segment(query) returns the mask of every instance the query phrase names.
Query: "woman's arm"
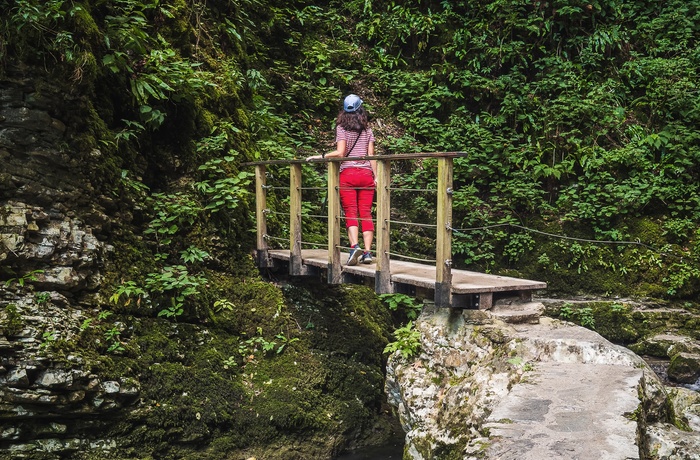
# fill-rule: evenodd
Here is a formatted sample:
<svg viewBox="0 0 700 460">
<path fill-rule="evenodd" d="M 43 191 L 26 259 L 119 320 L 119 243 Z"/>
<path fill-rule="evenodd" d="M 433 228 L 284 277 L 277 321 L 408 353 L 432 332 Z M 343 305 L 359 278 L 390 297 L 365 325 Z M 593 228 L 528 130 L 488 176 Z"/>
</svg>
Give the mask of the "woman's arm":
<svg viewBox="0 0 700 460">
<path fill-rule="evenodd" d="M 375 184 L 377 180 L 377 168 L 376 161 L 370 161 L 370 163 L 373 173 L 373 175 L 375 179 Z M 368 144 L 368 156 L 374 156 L 375 152 L 374 143 L 373 141 Z"/>
<path fill-rule="evenodd" d="M 310 156 L 306 158 L 307 161 L 312 160 L 327 158 L 338 157 L 343 157 L 345 152 L 346 144 L 346 140 L 343 139 L 338 141 L 336 146 L 336 150 L 319 155 Z"/>
</svg>

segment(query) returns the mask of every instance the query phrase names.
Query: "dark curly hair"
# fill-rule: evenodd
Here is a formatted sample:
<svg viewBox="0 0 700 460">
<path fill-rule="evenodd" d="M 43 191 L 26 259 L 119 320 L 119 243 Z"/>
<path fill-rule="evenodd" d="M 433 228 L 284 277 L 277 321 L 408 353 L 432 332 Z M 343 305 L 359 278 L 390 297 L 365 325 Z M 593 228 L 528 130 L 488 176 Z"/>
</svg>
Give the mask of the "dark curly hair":
<svg viewBox="0 0 700 460">
<path fill-rule="evenodd" d="M 348 131 L 352 131 L 359 132 L 369 127 L 368 115 L 364 108 L 365 107 L 360 107 L 354 112 L 346 112 L 341 110 L 337 117 L 336 124 Z"/>
</svg>

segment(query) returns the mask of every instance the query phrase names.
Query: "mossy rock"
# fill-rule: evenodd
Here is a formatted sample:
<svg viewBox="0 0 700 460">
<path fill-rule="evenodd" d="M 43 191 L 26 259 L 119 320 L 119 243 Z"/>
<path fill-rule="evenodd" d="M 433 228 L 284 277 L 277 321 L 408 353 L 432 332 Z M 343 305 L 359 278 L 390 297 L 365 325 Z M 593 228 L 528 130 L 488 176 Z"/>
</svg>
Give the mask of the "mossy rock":
<svg viewBox="0 0 700 460">
<path fill-rule="evenodd" d="M 668 377 L 673 380 L 682 383 L 696 383 L 700 377 L 700 355 L 696 354 L 684 353 L 683 352 L 677 354 L 672 357 L 667 372 Z"/>
<path fill-rule="evenodd" d="M 282 290 L 272 284 L 253 279 L 228 288 L 235 310 L 214 311 L 204 324 L 178 323 L 159 318 L 139 318 L 113 314 L 109 320 L 127 324 L 123 338 L 135 353 L 108 356 L 96 361 L 95 368 L 102 375 L 137 378 L 141 388 L 141 402 L 128 418 L 107 428 L 113 438 L 119 439 L 120 453 L 144 451 L 158 458 L 218 459 L 235 455 L 281 460 L 309 458 L 309 452 L 320 458 L 330 458 L 349 444 L 361 445 L 361 441 L 391 427 L 381 421 L 385 410 L 383 352 L 392 331 L 391 315 L 372 290 L 359 286 L 329 287 L 325 284 L 289 285 Z"/>
</svg>

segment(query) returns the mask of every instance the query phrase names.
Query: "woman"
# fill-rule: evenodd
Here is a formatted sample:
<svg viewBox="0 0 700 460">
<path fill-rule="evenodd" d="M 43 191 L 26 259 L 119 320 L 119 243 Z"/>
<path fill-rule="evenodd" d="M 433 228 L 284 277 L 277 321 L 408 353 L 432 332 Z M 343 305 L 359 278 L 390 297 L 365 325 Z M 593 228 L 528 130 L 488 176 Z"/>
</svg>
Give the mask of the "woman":
<svg viewBox="0 0 700 460">
<path fill-rule="evenodd" d="M 372 263 L 371 249 L 374 232 L 374 226 L 371 213 L 376 183 L 376 162 L 365 160 L 343 161 L 340 166 L 340 199 L 344 214 L 351 250 L 347 265 L 356 266 L 358 262 L 366 264 Z M 357 95 L 351 94 L 345 98 L 342 111 L 339 112 L 336 122 L 336 150 L 323 154 L 308 157 L 306 160 L 339 157 L 358 157 L 373 156 L 375 139 L 369 125 L 367 113 L 362 106 L 363 101 Z M 359 246 L 359 230 L 361 226 L 364 250 Z"/>
</svg>

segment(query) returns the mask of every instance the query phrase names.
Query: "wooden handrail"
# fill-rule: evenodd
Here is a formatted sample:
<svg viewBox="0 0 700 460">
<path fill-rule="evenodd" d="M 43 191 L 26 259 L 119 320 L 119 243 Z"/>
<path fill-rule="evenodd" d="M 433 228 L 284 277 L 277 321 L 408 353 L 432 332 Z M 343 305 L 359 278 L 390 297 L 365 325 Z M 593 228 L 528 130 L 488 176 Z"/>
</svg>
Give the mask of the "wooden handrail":
<svg viewBox="0 0 700 460">
<path fill-rule="evenodd" d="M 264 165 L 285 165 L 309 163 L 330 163 L 350 161 L 369 160 L 383 159 L 390 160 L 409 160 L 452 157 L 450 158 L 463 157 L 469 155 L 465 152 L 432 152 L 428 153 L 400 154 L 379 155 L 357 157 L 329 158 L 311 160 L 301 159 L 296 159 L 263 160 L 259 161 L 242 163 L 241 167 Z"/>
<path fill-rule="evenodd" d="M 392 293 L 390 262 L 390 163 L 395 160 L 410 160 L 434 158 L 438 160 L 436 261 L 435 304 L 439 307 L 450 307 L 452 300 L 451 247 L 453 167 L 454 158 L 467 155 L 463 152 L 438 152 L 432 153 L 380 155 L 350 158 L 329 158 L 309 161 L 308 163 L 328 163 L 328 284 L 338 284 L 343 282 L 340 243 L 341 239 L 339 187 L 339 175 L 340 165 L 343 161 L 372 160 L 377 161 L 377 206 L 375 291 L 379 293 Z M 304 159 L 288 160 L 271 160 L 246 163 L 242 166 L 256 166 L 256 200 L 258 259 L 259 266 L 269 266 L 268 247 L 267 242 L 260 232 L 266 232 L 265 213 L 265 174 L 267 165 L 290 165 L 290 260 L 289 269 L 291 275 L 301 275 L 306 273 L 301 257 L 302 164 L 307 163 Z"/>
</svg>

